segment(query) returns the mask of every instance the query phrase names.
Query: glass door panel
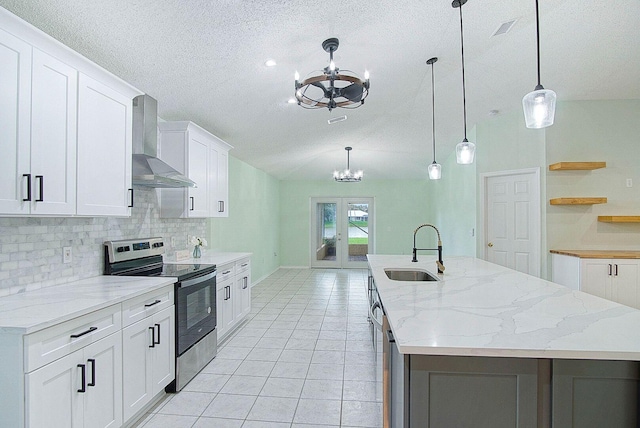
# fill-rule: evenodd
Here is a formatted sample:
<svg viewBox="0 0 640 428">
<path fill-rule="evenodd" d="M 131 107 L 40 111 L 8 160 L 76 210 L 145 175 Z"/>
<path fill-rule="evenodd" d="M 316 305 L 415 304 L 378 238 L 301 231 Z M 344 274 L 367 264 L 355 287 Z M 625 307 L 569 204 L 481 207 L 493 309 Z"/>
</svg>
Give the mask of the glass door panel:
<svg viewBox="0 0 640 428">
<path fill-rule="evenodd" d="M 374 252 L 373 239 L 373 198 L 311 198 L 312 217 L 311 221 L 312 227 L 311 236 L 312 240 L 311 267 L 348 268 L 363 268 L 367 266 L 367 260 L 366 255 Z M 342 239 L 343 235 L 347 239 Z"/>
</svg>

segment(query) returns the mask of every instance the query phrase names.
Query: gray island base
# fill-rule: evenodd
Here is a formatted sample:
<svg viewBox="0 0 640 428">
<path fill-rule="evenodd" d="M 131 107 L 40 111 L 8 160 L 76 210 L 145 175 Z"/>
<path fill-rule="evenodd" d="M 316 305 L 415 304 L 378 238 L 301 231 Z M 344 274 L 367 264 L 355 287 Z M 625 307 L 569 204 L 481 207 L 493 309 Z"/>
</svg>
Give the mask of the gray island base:
<svg viewBox="0 0 640 428">
<path fill-rule="evenodd" d="M 370 276 L 373 292 L 378 293 L 385 314 L 382 325 L 383 349 L 384 410 L 385 428 L 481 428 L 524 427 L 628 428 L 640 426 L 638 395 L 640 385 L 640 311 L 504 268 L 481 260 L 465 257 L 445 259 L 446 273 L 438 276 L 439 281 L 392 281 L 385 275 L 385 269 L 424 269 L 432 274 L 436 272 L 434 259 L 423 255 L 421 264 L 411 263 L 409 257 L 369 255 Z"/>
</svg>

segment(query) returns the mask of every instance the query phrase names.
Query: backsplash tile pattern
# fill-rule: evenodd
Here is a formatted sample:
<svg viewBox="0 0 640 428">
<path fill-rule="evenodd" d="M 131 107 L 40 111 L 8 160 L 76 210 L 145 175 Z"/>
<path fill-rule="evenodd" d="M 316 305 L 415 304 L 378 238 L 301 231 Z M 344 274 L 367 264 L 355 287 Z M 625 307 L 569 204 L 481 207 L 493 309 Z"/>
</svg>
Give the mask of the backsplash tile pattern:
<svg viewBox="0 0 640 428">
<path fill-rule="evenodd" d="M 207 219 L 159 219 L 159 204 L 156 190 L 144 187 L 135 187 L 135 204 L 130 218 L 99 217 L 85 218 L 0 218 L 0 296 L 6 295 L 94 276 L 101 275 L 103 267 L 103 241 L 159 236 L 164 238 L 166 247 L 165 254 L 171 255 L 177 250 L 188 248 L 187 237 L 192 235 L 207 236 Z M 63 247 L 72 247 L 72 263 L 63 264 Z M 175 249 L 171 245 L 171 237 L 175 237 Z"/>
</svg>

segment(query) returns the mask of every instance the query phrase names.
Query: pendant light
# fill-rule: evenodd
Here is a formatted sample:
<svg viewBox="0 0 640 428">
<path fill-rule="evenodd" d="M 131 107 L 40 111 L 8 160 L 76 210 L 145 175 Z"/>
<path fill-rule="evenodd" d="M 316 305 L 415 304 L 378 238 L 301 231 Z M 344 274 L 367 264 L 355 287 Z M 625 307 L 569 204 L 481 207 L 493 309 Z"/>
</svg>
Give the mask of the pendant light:
<svg viewBox="0 0 640 428">
<path fill-rule="evenodd" d="M 433 152 L 433 162 L 428 167 L 428 172 L 430 180 L 437 180 L 441 178 L 441 165 L 436 162 L 436 151 L 435 128 L 435 103 L 434 80 L 434 74 L 433 65 L 438 59 L 436 56 L 427 60 L 427 64 L 431 66 L 431 75 L 432 97 L 432 130 Z"/>
<path fill-rule="evenodd" d="M 540 40 L 539 21 L 538 0 L 535 0 L 536 8 L 536 26 L 537 48 L 537 85 L 534 90 L 524 96 L 522 102 L 526 125 L 527 128 L 533 128 L 538 129 L 548 127 L 554 123 L 556 97 L 556 93 L 552 90 L 544 89 L 540 82 Z"/>
<path fill-rule="evenodd" d="M 461 40 L 462 75 L 463 99 L 464 132 L 464 138 L 462 142 L 457 144 L 456 149 L 456 158 L 458 164 L 473 164 L 475 153 L 475 144 L 468 141 L 467 136 L 466 100 L 465 74 L 464 57 L 463 26 L 462 7 L 468 0 L 454 0 L 452 3 L 452 7 L 459 8 L 460 16 Z"/>
</svg>

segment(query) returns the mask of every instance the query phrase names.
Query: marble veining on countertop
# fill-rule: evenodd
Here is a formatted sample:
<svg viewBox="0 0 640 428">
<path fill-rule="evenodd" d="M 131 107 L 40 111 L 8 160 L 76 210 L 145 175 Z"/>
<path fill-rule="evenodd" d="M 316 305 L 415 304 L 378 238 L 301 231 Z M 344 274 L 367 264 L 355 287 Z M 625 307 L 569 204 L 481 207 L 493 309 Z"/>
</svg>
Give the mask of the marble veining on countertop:
<svg viewBox="0 0 640 428">
<path fill-rule="evenodd" d="M 437 273 L 434 256 L 418 255 L 419 263 L 412 263 L 410 255 L 400 256 L 368 255 L 369 264 L 398 346 L 401 353 L 412 354 L 514 357 L 640 360 L 640 311 L 491 263 L 471 257 L 445 257 L 446 270 L 438 282 L 397 282 L 387 278 L 384 268 L 422 269 Z"/>
<path fill-rule="evenodd" d="M 97 276 L 61 285 L 53 286 L 11 295 L 0 298 L 0 332 L 22 334 L 28 334 L 61 322 L 98 310 L 176 282 L 178 278 L 166 277 Z"/>
</svg>

